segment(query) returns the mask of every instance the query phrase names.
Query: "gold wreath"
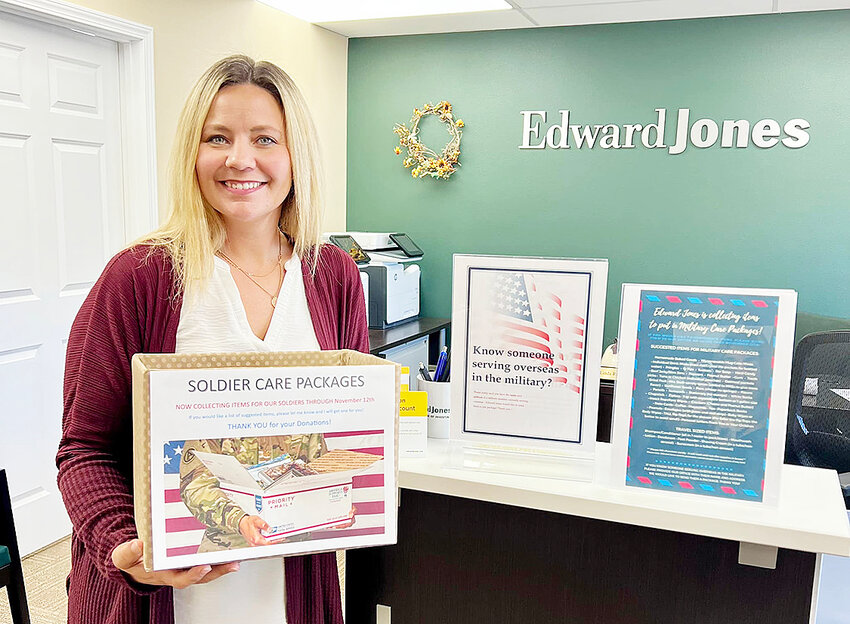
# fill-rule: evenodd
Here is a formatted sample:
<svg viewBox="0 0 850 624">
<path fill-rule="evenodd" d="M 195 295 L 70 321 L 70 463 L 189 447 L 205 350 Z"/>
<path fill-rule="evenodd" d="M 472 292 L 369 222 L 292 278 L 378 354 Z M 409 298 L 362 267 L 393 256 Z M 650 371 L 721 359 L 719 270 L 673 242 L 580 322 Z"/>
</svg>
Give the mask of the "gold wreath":
<svg viewBox="0 0 850 624">
<path fill-rule="evenodd" d="M 399 137 L 400 147 L 407 147 L 407 156 L 403 162 L 405 168 L 415 167 L 411 170 L 411 175 L 415 178 L 420 178 L 428 176 L 447 180 L 460 164 L 458 160 L 460 153 L 459 147 L 462 134 L 460 129 L 464 127 L 463 119 L 454 120 L 450 103 L 446 101 L 440 101 L 437 105 L 427 104 L 421 109 L 415 107 L 410 123 L 410 128 L 401 123 L 394 126 L 394 131 Z M 451 138 L 439 155 L 421 142 L 418 137 L 418 126 L 421 118 L 427 115 L 437 115 L 441 121 L 445 123 Z M 402 149 L 397 145 L 393 151 L 399 155 Z"/>
</svg>

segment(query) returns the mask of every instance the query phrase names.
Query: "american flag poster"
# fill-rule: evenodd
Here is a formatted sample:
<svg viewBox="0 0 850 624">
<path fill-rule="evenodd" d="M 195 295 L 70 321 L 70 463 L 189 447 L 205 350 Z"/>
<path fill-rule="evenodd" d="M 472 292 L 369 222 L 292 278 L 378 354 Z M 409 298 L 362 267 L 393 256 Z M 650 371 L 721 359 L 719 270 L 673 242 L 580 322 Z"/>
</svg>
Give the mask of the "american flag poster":
<svg viewBox="0 0 850 624">
<path fill-rule="evenodd" d="M 290 358 L 295 362 L 332 361 L 334 352 L 307 354 L 146 356 L 181 368 L 148 370 L 149 401 L 137 403 L 140 423 L 136 431 L 149 430 L 150 544 L 144 546 L 152 552 L 151 569 L 165 569 L 281 555 L 286 555 L 396 543 L 396 423 L 398 415 L 398 365 L 361 354 L 345 355 L 370 362 L 366 365 L 330 366 L 252 366 L 250 358 Z M 219 364 L 233 360 L 243 364 L 237 368 L 189 368 L 185 366 Z"/>
<path fill-rule="evenodd" d="M 198 511 L 191 511 L 181 495 L 180 465 L 184 460 L 185 440 L 164 442 L 162 456 L 164 516 L 164 535 L 166 555 L 172 557 L 197 554 L 208 526 L 197 517 Z M 345 537 L 381 535 L 385 533 L 384 466 L 383 461 L 376 461 L 353 476 L 351 497 L 355 513 L 351 526 L 338 528 L 332 527 L 321 528 L 310 532 L 309 537 L 314 540 L 333 539 Z M 380 430 L 331 432 L 322 435 L 327 453 L 333 450 L 345 450 L 382 458 L 386 431 Z"/>
<path fill-rule="evenodd" d="M 564 448 L 584 452 L 592 449 L 595 436 L 601 345 L 602 321 L 608 262 L 589 260 L 455 256 L 454 323 L 463 324 L 453 335 L 454 357 L 452 362 L 453 382 L 463 382 L 457 389 L 453 386 L 453 418 L 453 436 L 502 444 Z M 458 353 L 458 342 L 462 343 L 462 353 Z"/>
</svg>

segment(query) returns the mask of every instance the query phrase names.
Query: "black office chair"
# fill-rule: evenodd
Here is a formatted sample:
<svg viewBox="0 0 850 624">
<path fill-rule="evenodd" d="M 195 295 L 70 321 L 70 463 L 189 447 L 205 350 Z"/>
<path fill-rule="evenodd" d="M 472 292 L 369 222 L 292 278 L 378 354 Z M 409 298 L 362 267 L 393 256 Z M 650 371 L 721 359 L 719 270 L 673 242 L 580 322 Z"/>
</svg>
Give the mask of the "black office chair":
<svg viewBox="0 0 850 624">
<path fill-rule="evenodd" d="M 0 587 L 6 587 L 9 600 L 13 624 L 30 624 L 30 620 L 26 597 L 23 574 L 12 513 L 12 509 L 7 479 L 5 470 L 0 469 Z"/>
<path fill-rule="evenodd" d="M 846 506 L 850 510 L 850 331 L 843 330 L 808 334 L 798 343 L 793 360 L 787 430 L 785 463 L 833 469 L 838 471 Z"/>
</svg>

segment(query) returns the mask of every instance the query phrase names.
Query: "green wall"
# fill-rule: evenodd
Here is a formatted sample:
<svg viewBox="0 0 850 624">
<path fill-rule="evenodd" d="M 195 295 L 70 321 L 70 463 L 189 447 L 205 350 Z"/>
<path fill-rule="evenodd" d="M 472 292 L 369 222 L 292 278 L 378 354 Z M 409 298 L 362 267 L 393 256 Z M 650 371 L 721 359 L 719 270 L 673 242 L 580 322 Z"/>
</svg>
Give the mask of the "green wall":
<svg viewBox="0 0 850 624">
<path fill-rule="evenodd" d="M 451 315 L 451 253 L 467 253 L 609 258 L 610 266 L 605 341 L 617 334 L 620 285 L 625 282 L 788 288 L 799 291 L 799 310 L 809 314 L 847 318 L 850 310 L 850 11 L 350 40 L 349 49 L 348 148 L 348 229 L 407 232 L 423 247 L 422 312 L 429 317 Z M 668 108 L 667 139 L 672 144 L 677 108 L 691 108 L 691 118 L 758 120 L 804 118 L 811 123 L 809 144 L 802 149 L 775 148 L 688 148 L 682 155 L 669 155 L 666 150 L 624 149 L 520 150 L 523 110 L 546 110 L 552 123 L 562 108 L 571 110 L 571 123 L 650 123 L 657 108 Z M 459 171 L 449 180 L 413 179 L 395 154 L 394 123 L 409 123 L 413 107 L 445 99 L 452 103 L 456 115 L 465 121 Z M 434 117 L 422 122 L 424 143 L 441 150 L 448 134 Z"/>
</svg>

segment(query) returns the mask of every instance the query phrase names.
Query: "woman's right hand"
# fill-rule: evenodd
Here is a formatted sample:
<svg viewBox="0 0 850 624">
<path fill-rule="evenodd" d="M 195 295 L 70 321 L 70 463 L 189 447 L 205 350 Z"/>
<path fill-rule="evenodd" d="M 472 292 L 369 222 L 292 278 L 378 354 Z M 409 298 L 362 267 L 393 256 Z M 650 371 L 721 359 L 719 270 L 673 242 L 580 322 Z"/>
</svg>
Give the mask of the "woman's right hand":
<svg viewBox="0 0 850 624">
<path fill-rule="evenodd" d="M 170 586 L 178 589 L 182 589 L 194 584 L 207 583 L 225 574 L 237 571 L 239 567 L 239 562 L 233 562 L 216 565 L 201 565 L 186 569 L 178 569 L 147 572 L 144 568 L 143 561 L 143 542 L 139 539 L 133 539 L 118 545 L 112 552 L 112 560 L 114 565 L 135 581 L 142 584 L 164 586 Z"/>
</svg>

